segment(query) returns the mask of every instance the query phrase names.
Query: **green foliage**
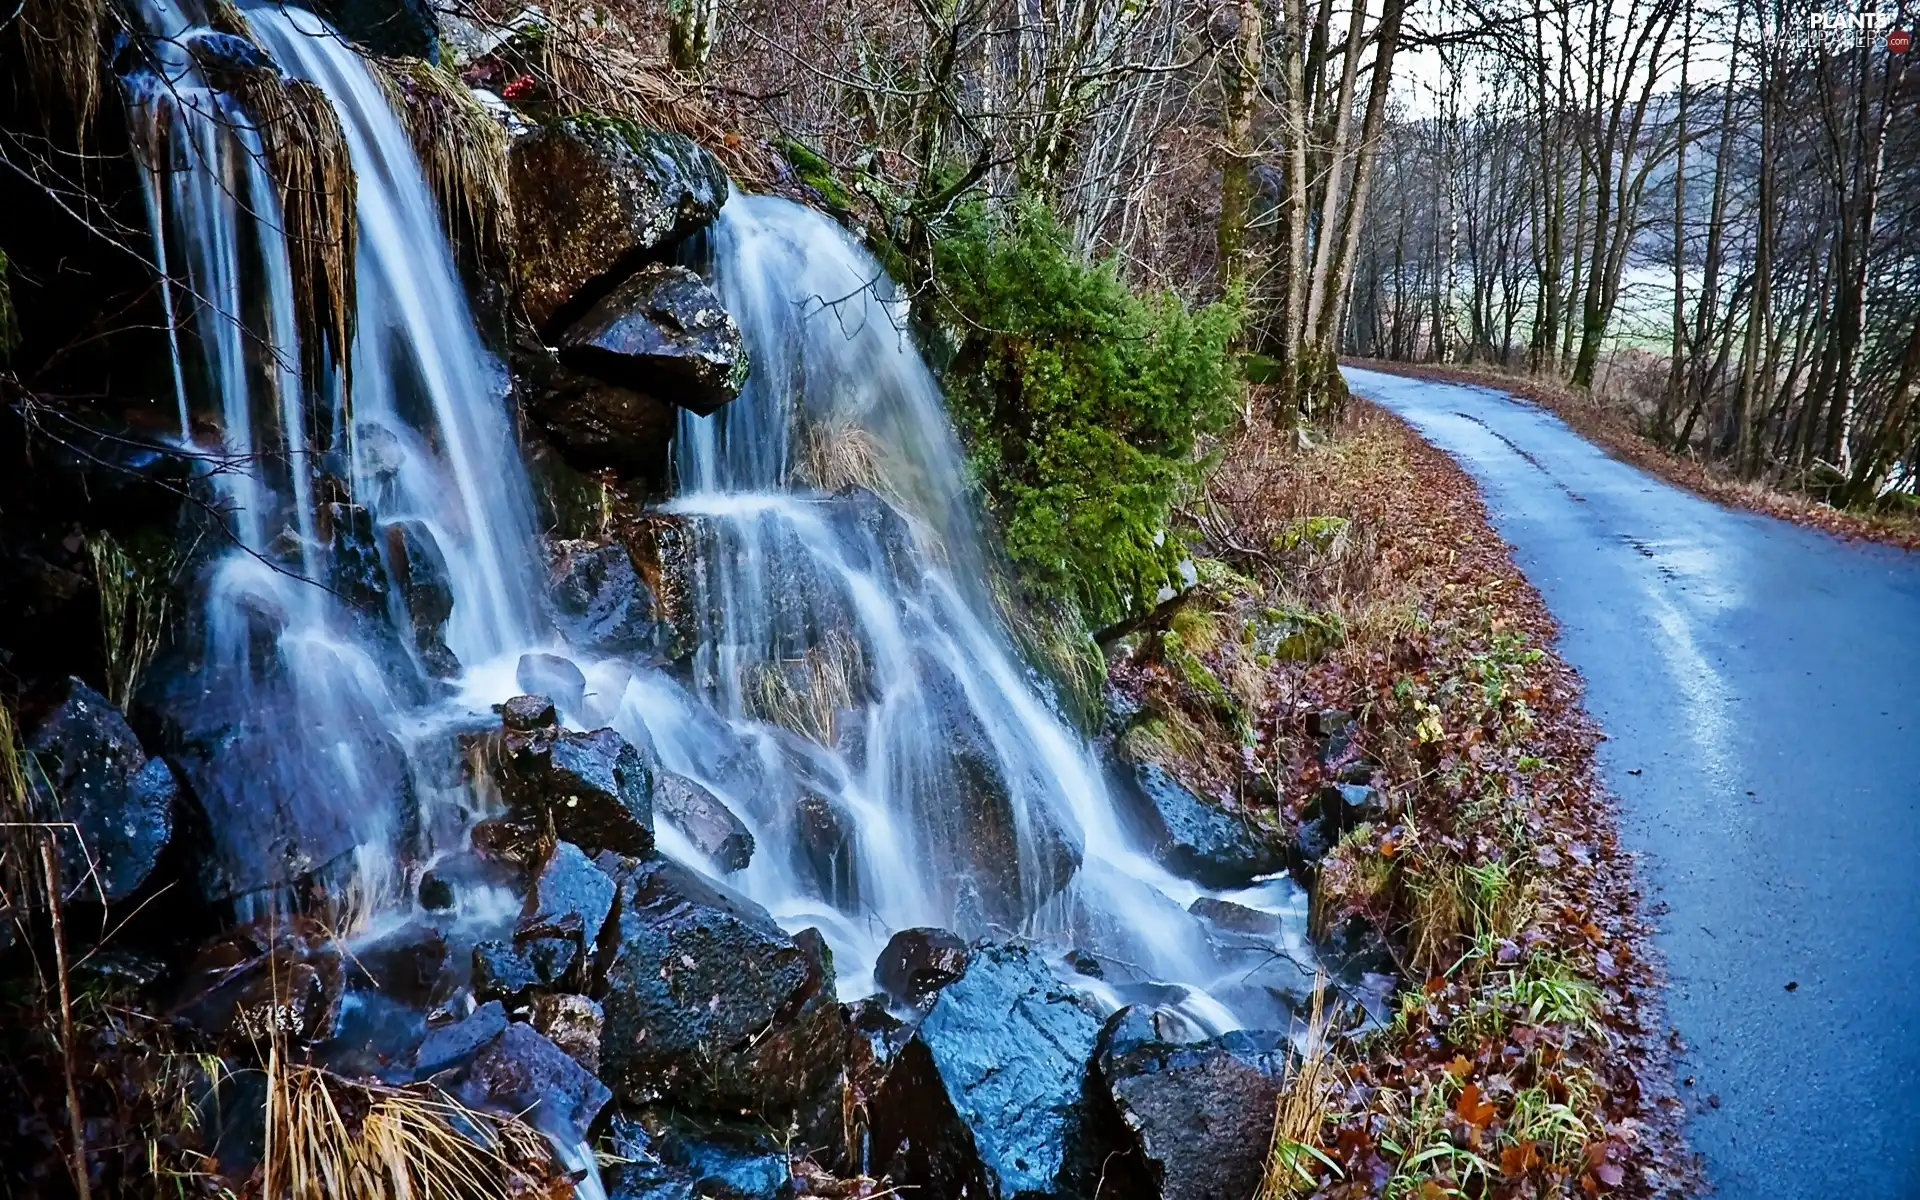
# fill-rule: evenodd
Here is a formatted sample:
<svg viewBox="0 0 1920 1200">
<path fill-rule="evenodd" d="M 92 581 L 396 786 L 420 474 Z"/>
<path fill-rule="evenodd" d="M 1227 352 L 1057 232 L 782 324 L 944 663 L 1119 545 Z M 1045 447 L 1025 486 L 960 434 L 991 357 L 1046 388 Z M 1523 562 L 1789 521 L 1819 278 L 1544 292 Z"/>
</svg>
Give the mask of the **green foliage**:
<svg viewBox="0 0 1920 1200">
<path fill-rule="evenodd" d="M 975 204 L 944 226 L 934 248 L 935 277 L 941 287 L 937 315 L 961 340 L 945 377 L 951 408 L 970 449 L 972 464 L 1005 531 L 1007 549 L 1028 588 L 1042 598 L 1071 600 L 1096 625 L 1148 607 L 1161 587 L 1172 584 L 1185 547 L 1168 522 L 1172 504 L 1199 479 L 1195 437 L 1221 428 L 1233 414 L 1241 382 L 1239 361 L 1228 350 L 1242 319 L 1237 308 L 1222 303 L 1191 311 L 1172 293 L 1135 295 L 1110 263 L 1089 265 L 1078 258 L 1067 233 L 1044 208 L 1027 204 L 998 222 Z"/>
</svg>

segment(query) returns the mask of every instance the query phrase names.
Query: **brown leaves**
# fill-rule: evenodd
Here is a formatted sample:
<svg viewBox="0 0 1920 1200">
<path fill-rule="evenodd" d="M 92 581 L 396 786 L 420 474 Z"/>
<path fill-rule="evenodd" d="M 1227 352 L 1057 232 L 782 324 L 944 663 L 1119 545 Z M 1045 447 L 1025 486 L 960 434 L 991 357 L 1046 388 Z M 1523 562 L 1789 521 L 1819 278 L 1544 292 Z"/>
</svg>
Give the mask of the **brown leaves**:
<svg viewBox="0 0 1920 1200">
<path fill-rule="evenodd" d="M 1484 1099 L 1478 1084 L 1468 1083 L 1455 1102 L 1455 1114 L 1477 1133 L 1484 1130 L 1497 1116 L 1497 1109 L 1492 1103 Z"/>
</svg>

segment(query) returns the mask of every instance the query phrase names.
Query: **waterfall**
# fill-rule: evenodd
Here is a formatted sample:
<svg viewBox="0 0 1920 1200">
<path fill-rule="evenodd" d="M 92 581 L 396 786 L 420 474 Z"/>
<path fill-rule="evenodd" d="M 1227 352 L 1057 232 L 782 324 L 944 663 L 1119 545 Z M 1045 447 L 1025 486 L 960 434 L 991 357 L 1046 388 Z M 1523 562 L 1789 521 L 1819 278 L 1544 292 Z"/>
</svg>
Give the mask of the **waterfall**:
<svg viewBox="0 0 1920 1200">
<path fill-rule="evenodd" d="M 349 384 L 301 375 L 286 243 L 257 133 L 182 50 L 196 30 L 171 0 L 145 0 L 155 64 L 128 96 L 146 138 L 155 247 L 194 336 L 175 340 L 182 446 L 222 467 L 202 473 L 228 538 L 200 568 L 196 635 L 161 705 L 181 729 L 187 770 L 211 818 L 230 893 L 245 904 L 312 870 L 360 891 L 371 914 L 411 912 L 410 873 L 462 848 L 486 806 L 450 763 L 457 734 L 490 726 L 524 652 L 564 654 L 584 670 L 594 699 L 569 722 L 610 724 L 662 766 L 706 786 L 752 829 L 759 847 L 747 867 L 727 875 L 662 820 L 661 849 L 756 899 L 790 930 L 818 926 L 834 950 L 843 997 L 868 995 L 876 952 L 902 927 L 937 924 L 973 936 L 1022 936 L 1098 959 L 1104 970 L 1070 977 L 1110 1006 L 1141 997 L 1178 1008 L 1205 1030 L 1281 1022 L 1299 971 L 1271 943 L 1221 942 L 1187 909 L 1204 891 L 1158 866 L 1092 748 L 1060 719 L 1005 628 L 961 453 L 936 382 L 904 330 L 902 306 L 882 268 L 827 217 L 781 199 L 735 196 L 708 235 L 705 266 L 745 336 L 753 371 L 741 397 L 712 418 L 683 413 L 675 440 L 678 493 L 660 512 L 689 533 L 698 637 L 686 672 L 601 657 L 565 645 L 545 615 L 545 569 L 501 369 L 479 340 L 432 197 L 405 132 L 364 60 L 312 13 L 265 3 L 246 9 L 247 23 L 281 70 L 321 87 L 338 112 L 358 182 L 357 323 Z M 1288 952 L 1300 949 L 1300 892 L 1278 878 L 1225 897 L 1287 918 Z"/>
</svg>

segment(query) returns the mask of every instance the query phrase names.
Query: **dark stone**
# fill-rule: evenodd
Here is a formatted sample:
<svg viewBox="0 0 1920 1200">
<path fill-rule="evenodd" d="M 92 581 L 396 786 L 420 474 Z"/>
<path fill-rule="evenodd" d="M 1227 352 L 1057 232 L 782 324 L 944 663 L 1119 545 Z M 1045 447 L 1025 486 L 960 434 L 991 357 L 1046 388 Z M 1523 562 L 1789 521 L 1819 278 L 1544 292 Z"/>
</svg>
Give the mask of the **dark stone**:
<svg viewBox="0 0 1920 1200">
<path fill-rule="evenodd" d="M 815 1106 L 824 1104 L 844 1053 L 845 1035 L 829 963 L 815 940 L 790 938 L 760 906 L 664 858 L 634 864 L 621 883 L 612 951 L 599 997 L 604 1009 L 603 1074 L 631 1103 L 648 1103 L 663 1099 L 759 1111 L 780 1128 L 797 1113 L 805 1124 Z M 837 1122 L 837 1093 L 830 1104 Z"/>
<path fill-rule="evenodd" d="M 708 225 L 728 196 L 730 182 L 715 156 L 682 135 L 638 128 L 621 121 L 571 118 L 553 122 L 514 142 L 510 152 L 509 174 L 517 237 L 516 256 L 522 272 L 520 299 L 532 323 L 543 330 L 566 317 L 570 300 L 582 308 L 649 256 L 664 257 L 664 248 Z"/>
<path fill-rule="evenodd" d="M 640 752 L 611 728 L 582 733 L 544 726 L 529 731 L 508 729 L 502 738 L 506 758 L 500 779 L 509 803 L 529 818 L 549 818 L 557 835 L 589 852 L 608 850 L 639 857 L 653 850 L 652 775 Z"/>
<path fill-rule="evenodd" d="M 423 875 L 419 887 L 418 897 L 421 908 L 431 912 L 439 912 L 451 910 L 455 903 L 455 894 L 452 884 L 430 871 Z"/>
<path fill-rule="evenodd" d="M 510 698 L 500 706 L 503 726 L 510 731 L 521 732 L 532 732 L 557 726 L 557 715 L 552 699 L 544 695 L 521 695 Z"/>
<path fill-rule="evenodd" d="M 566 841 L 556 841 L 526 900 L 523 913 L 515 929 L 516 944 L 536 939 L 555 938 L 570 940 L 584 948 L 594 945 L 612 906 L 616 884 L 575 845 Z"/>
<path fill-rule="evenodd" d="M 477 1051 L 452 1093 L 470 1106 L 520 1114 L 533 1125 L 554 1137 L 580 1143 L 612 1094 L 600 1081 L 529 1024 L 513 1023 Z"/>
<path fill-rule="evenodd" d="M 1211 887 L 1244 886 L 1256 876 L 1280 871 L 1284 860 L 1265 832 L 1254 827 L 1251 822 L 1197 796 L 1156 763 L 1137 764 L 1133 775 L 1138 791 L 1162 830 L 1154 856 L 1170 870 Z"/>
<path fill-rule="evenodd" d="M 868 488 L 850 484 L 837 490 L 828 501 L 831 521 L 839 532 L 857 566 L 911 585 L 921 578 L 921 561 L 909 523 L 891 504 Z"/>
<path fill-rule="evenodd" d="M 823 895 L 836 902 L 850 902 L 854 896 L 854 852 L 851 818 L 834 799 L 810 791 L 802 794 L 795 804 L 794 815 L 797 852 L 803 866 L 812 876 Z"/>
<path fill-rule="evenodd" d="M 526 952 L 503 941 L 489 940 L 475 944 L 472 951 L 471 989 L 476 999 L 482 1002 L 499 1000 L 511 1008 L 518 1008 L 526 1004 L 532 990 L 542 982 L 532 960 Z"/>
<path fill-rule="evenodd" d="M 448 970 L 448 946 L 441 932 L 423 922 L 410 922 L 368 944 L 357 945 L 348 961 L 351 983 L 356 990 L 366 986 L 407 1009 L 425 1011 L 451 996 L 455 982 Z"/>
<path fill-rule="evenodd" d="M 582 472 L 610 471 L 624 480 L 636 480 L 655 490 L 663 490 L 668 480 L 670 448 L 679 420 L 679 409 L 663 398 L 606 383 L 562 367 L 556 362 L 533 360 L 524 370 L 530 383 L 526 408 L 569 467 Z"/>
<path fill-rule="evenodd" d="M 902 1003 L 917 1004 L 964 974 L 970 959 L 970 951 L 963 940 L 948 931 L 935 928 L 911 928 L 895 933 L 878 957 L 875 967 L 875 980 L 887 994 Z"/>
<path fill-rule="evenodd" d="M 316 511 L 316 534 L 328 546 L 328 577 L 333 591 L 359 613 L 383 622 L 387 614 L 387 592 L 390 580 L 370 510 L 361 505 L 341 500 L 319 504 Z M 325 480 L 325 490 L 344 495 L 346 486 Z"/>
<path fill-rule="evenodd" d="M 1237 1032 L 1202 1041 L 1169 1041 L 1155 1025 L 1152 1014 L 1136 1005 L 1115 1012 L 1103 1031 L 1098 1074 L 1152 1175 L 1158 1179 L 1160 1200 L 1243 1200 L 1257 1192 L 1266 1163 L 1287 1048 L 1284 1034 Z"/>
<path fill-rule="evenodd" d="M 417 1078 L 423 1078 L 462 1063 L 506 1029 L 508 1021 L 504 1007 L 498 1000 L 482 1004 L 463 1020 L 431 1029 L 416 1050 L 414 1056 L 414 1073 Z"/>
<path fill-rule="evenodd" d="M 579 944 L 572 938 L 546 937 L 529 939 L 519 945 L 531 964 L 539 984 L 550 987 L 561 986 L 567 979 L 568 973 L 582 954 Z"/>
<path fill-rule="evenodd" d="M 1334 783 L 1322 788 L 1316 799 L 1317 817 L 1328 824 L 1332 836 L 1336 839 L 1363 823 L 1378 821 L 1387 815 L 1388 807 L 1385 799 L 1378 790 L 1362 784 Z"/>
<path fill-rule="evenodd" d="M 874 1169 L 918 1196 L 1012 1199 L 1074 1196 L 1092 1193 L 1101 1160 L 1086 1081 L 1102 1023 L 1090 1003 L 1055 981 L 1037 954 L 1022 945 L 977 948 L 965 975 L 940 991 L 872 1104 Z"/>
<path fill-rule="evenodd" d="M 722 1122 L 701 1122 L 685 1115 L 644 1112 L 636 1119 L 616 1115 L 608 1131 L 614 1154 L 622 1161 L 605 1172 L 609 1200 L 681 1200 L 695 1196 L 717 1200 L 778 1200 L 793 1194 L 788 1154 L 767 1130 Z"/>
<path fill-rule="evenodd" d="M 741 820 L 713 793 L 691 779 L 663 770 L 655 773 L 653 799 L 656 815 L 670 822 L 721 870 L 731 872 L 746 869 L 756 845 L 752 834 Z"/>
<path fill-rule="evenodd" d="M 562 656 L 546 653 L 522 654 L 516 666 L 516 684 L 526 692 L 550 697 L 560 711 L 577 718 L 583 711 L 587 684 L 584 674 L 573 661 Z"/>
<path fill-rule="evenodd" d="M 571 325 L 559 339 L 559 357 L 564 366 L 615 386 L 652 396 L 703 415 L 710 415 L 737 397 L 748 375 L 748 362 L 739 331 L 721 301 L 701 277 L 683 266 L 654 262 L 625 280 Z"/>
<path fill-rule="evenodd" d="M 121 713 L 78 679 L 69 679 L 57 707 L 37 725 L 25 746 L 51 790 L 51 796 L 35 794 L 42 819 L 72 824 L 56 833 L 63 888 L 75 901 L 103 900 L 109 904 L 129 897 L 147 880 L 172 835 L 177 784 L 165 761 L 148 757 Z"/>
<path fill-rule="evenodd" d="M 173 1014 L 224 1044 L 259 1044 L 276 1035 L 304 1045 L 327 1041 L 336 1030 L 346 980 L 341 956 L 332 938 L 318 924 L 306 918 L 292 917 L 279 920 L 271 928 L 264 922 L 235 927 L 203 947 L 184 974 L 181 997 L 173 1007 Z"/>
<path fill-rule="evenodd" d="M 1203 896 L 1194 900 L 1189 907 L 1190 912 L 1211 922 L 1222 929 L 1237 933 L 1253 935 L 1276 935 L 1282 932 L 1283 923 L 1278 916 L 1210 896 Z"/>
<path fill-rule="evenodd" d="M 654 595 L 640 579 L 625 548 L 617 544 L 599 545 L 583 541 L 560 541 L 553 548 L 551 592 L 557 621 L 568 644 L 609 654 L 626 655 L 663 651 L 670 632 L 656 617 Z"/>
<path fill-rule="evenodd" d="M 271 71 L 277 73 L 277 67 L 265 51 L 247 38 L 235 34 L 202 27 L 187 30 L 180 35 L 179 44 L 185 50 L 209 85 L 224 90 L 231 90 L 239 82 L 258 72 Z"/>
<path fill-rule="evenodd" d="M 1075 949 L 1067 952 L 1064 957 L 1066 964 L 1079 974 L 1092 978 L 1103 978 L 1105 971 L 1098 958 L 1092 954 L 1082 950 Z"/>
<path fill-rule="evenodd" d="M 597 1074 L 600 1066 L 600 1048 L 605 1016 L 599 1004 L 584 995 L 565 993 L 536 997 L 529 1023 L 587 1071 Z"/>
<path fill-rule="evenodd" d="M 410 519 L 391 522 L 385 526 L 386 567 L 410 625 L 412 645 L 429 674 L 440 678 L 456 674 L 461 666 L 445 642 L 445 626 L 453 610 L 454 598 L 448 562 L 424 521 Z"/>
<path fill-rule="evenodd" d="M 438 62 L 439 36 L 431 0 L 315 0 L 311 7 L 331 22 L 344 35 L 380 55 L 422 58 Z"/>
</svg>

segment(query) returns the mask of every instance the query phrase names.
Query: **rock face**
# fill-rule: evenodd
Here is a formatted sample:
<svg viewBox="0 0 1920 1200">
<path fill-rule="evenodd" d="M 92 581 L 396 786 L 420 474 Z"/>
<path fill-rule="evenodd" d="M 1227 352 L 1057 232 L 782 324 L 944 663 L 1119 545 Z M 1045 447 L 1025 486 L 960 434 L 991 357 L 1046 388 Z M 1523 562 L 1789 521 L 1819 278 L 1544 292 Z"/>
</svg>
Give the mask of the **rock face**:
<svg viewBox="0 0 1920 1200">
<path fill-rule="evenodd" d="M 423 521 L 408 519 L 395 521 L 385 526 L 386 569 L 403 607 L 411 631 L 414 648 L 427 672 L 440 678 L 457 673 L 461 665 L 445 643 L 445 626 L 453 610 L 454 598 L 447 562 L 438 544 Z"/>
<path fill-rule="evenodd" d="M 440 41 L 431 0 L 318 0 L 310 6 L 330 20 L 341 33 L 380 55 L 417 57 L 437 62 Z"/>
<path fill-rule="evenodd" d="M 896 1183 L 912 1185 L 917 1197 L 1008 1199 L 1090 1195 L 1102 1155 L 1086 1085 L 1101 1023 L 1090 1003 L 1057 983 L 1036 954 L 1020 945 L 979 948 L 964 976 L 941 990 L 909 1043 L 896 1060 L 873 1104 L 872 1163 Z"/>
<path fill-rule="evenodd" d="M 545 697 L 518 697 L 504 704 L 502 746 L 505 760 L 500 779 L 509 802 L 526 818 L 549 817 L 557 836 L 591 852 L 606 850 L 628 855 L 650 854 L 653 844 L 652 775 L 639 751 L 611 728 L 584 733 L 559 729 L 553 722 L 553 703 Z"/>
<path fill-rule="evenodd" d="M 572 117 L 549 124 L 515 142 L 510 153 L 510 187 L 517 220 L 517 259 L 521 267 L 520 301 L 536 327 L 547 328 L 567 303 L 604 276 L 619 277 L 664 245 L 704 228 L 717 213 L 731 188 L 724 169 L 712 154 L 681 135 L 643 129 L 621 122 Z"/>
<path fill-rule="evenodd" d="M 563 994 L 539 996 L 533 1002 L 530 1024 L 585 1069 L 597 1075 L 600 1067 L 600 1042 L 604 1025 L 604 1015 L 600 1005 L 582 994 Z"/>
<path fill-rule="evenodd" d="M 790 1114 L 817 1101 L 837 1074 L 846 1040 L 833 990 L 832 969 L 817 938 L 790 938 L 760 906 L 662 858 L 631 865 L 621 880 L 610 957 L 598 997 L 605 1011 L 604 1075 L 630 1103 L 664 1100 L 758 1110 L 783 1128 Z"/>
<path fill-rule="evenodd" d="M 1154 855 L 1169 869 L 1212 887 L 1243 886 L 1255 876 L 1279 871 L 1285 862 L 1266 836 L 1247 821 L 1194 794 L 1156 763 L 1141 763 L 1135 768 L 1134 779 L 1139 793 L 1160 826 L 1163 835 Z"/>
<path fill-rule="evenodd" d="M 948 931 L 934 928 L 914 928 L 896 932 L 876 960 L 875 981 L 892 998 L 906 1004 L 918 1004 L 965 973 L 971 958 L 970 950 L 962 939 Z"/>
<path fill-rule="evenodd" d="M 1110 1017 L 1102 1036 L 1097 1075 L 1134 1138 L 1161 1200 L 1244 1200 L 1258 1190 L 1266 1159 L 1286 1049 L 1285 1035 L 1239 1031 L 1210 1040 L 1178 1043 L 1161 1039 L 1147 1010 L 1131 1005 Z"/>
<path fill-rule="evenodd" d="M 560 359 L 565 366 L 610 384 L 650 395 L 707 416 L 737 397 L 746 379 L 749 366 L 739 330 L 712 289 L 693 271 L 677 265 L 654 262 L 627 279 L 572 324 L 560 338 Z"/>
<path fill-rule="evenodd" d="M 655 774 L 654 803 L 656 814 L 671 823 L 720 869 L 729 872 L 743 870 L 750 862 L 755 845 L 751 831 L 718 797 L 697 782 L 671 772 L 659 771 Z"/>
<path fill-rule="evenodd" d="M 75 830 L 62 830 L 57 838 L 64 886 L 80 901 L 102 898 L 110 904 L 131 895 L 146 881 L 172 834 L 177 785 L 164 760 L 148 757 L 121 713 L 78 679 L 70 679 L 56 708 L 36 728 L 25 744 L 51 788 L 56 808 L 47 819 L 74 824 Z"/>
<path fill-rule="evenodd" d="M 661 397 L 613 385 L 554 365 L 538 372 L 528 396 L 528 410 L 569 465 L 583 472 L 611 471 L 623 479 L 636 479 L 658 487 L 667 481 L 670 444 L 678 423 L 678 409 Z"/>
<path fill-rule="evenodd" d="M 663 651 L 671 631 L 657 619 L 655 597 L 636 572 L 628 552 L 620 545 L 571 540 L 554 544 L 551 568 L 551 594 L 557 622 L 570 645 L 588 647 L 606 654 L 629 655 Z"/>
</svg>

